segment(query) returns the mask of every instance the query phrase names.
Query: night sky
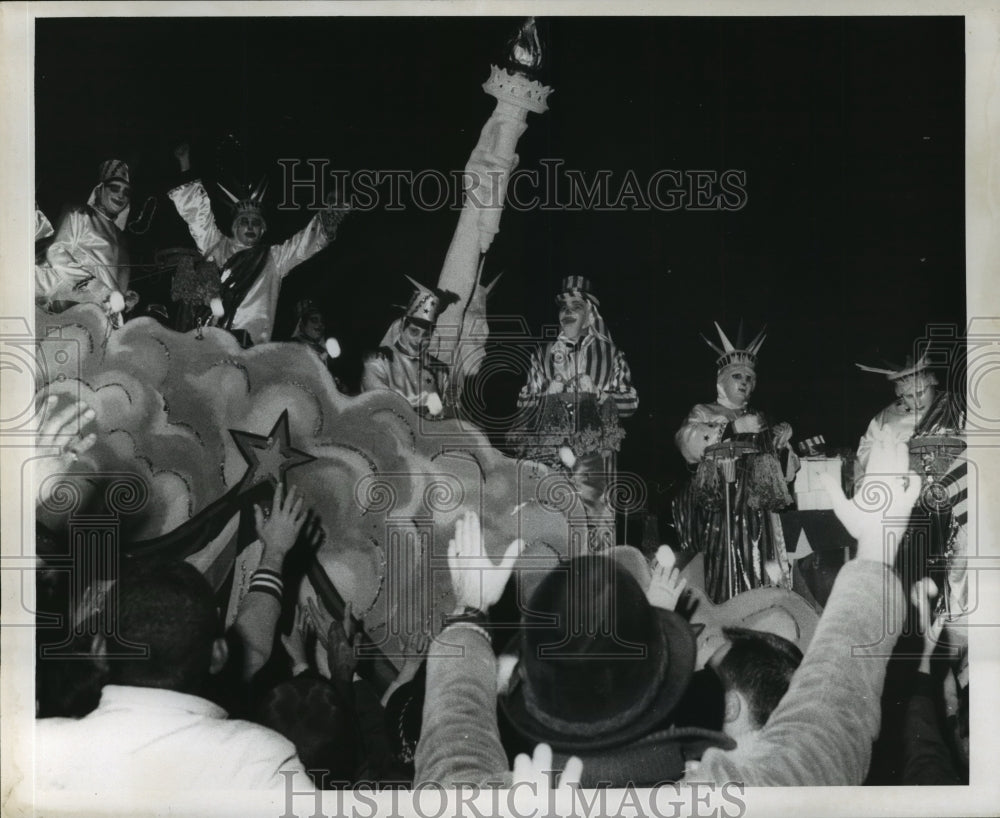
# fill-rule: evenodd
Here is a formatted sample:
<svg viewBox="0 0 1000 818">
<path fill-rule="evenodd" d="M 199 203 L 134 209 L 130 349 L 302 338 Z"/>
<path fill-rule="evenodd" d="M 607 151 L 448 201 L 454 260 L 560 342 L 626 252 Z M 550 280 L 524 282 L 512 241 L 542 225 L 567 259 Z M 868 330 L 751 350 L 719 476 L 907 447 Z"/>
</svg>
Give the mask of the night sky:
<svg viewBox="0 0 1000 818">
<path fill-rule="evenodd" d="M 542 80 L 555 88 L 547 114 L 533 115 L 517 149 L 522 169 L 556 158 L 589 177 L 606 168 L 616 189 L 630 170 L 643 182 L 662 169 L 746 172 L 746 205 L 737 211 L 506 211 L 486 264 L 486 278 L 505 272 L 490 304 L 493 316 L 522 316 L 535 333 L 555 321 L 554 295 L 564 274 L 589 275 L 616 343 L 625 350 L 640 397 L 640 410 L 627 424 L 620 466 L 644 475 L 655 495 L 685 473 L 671 439 L 692 404 L 714 400 L 714 355 L 700 339 L 717 319 L 732 335 L 742 317 L 750 334 L 768 324 L 753 404 L 796 428 L 796 438 L 822 433 L 833 447 L 854 446 L 871 416 L 892 399 L 885 379 L 857 372 L 853 363 L 903 358 L 927 326 L 962 327 L 965 321 L 963 24 L 961 17 L 831 18 L 553 18 L 544 21 L 547 65 Z M 270 178 L 272 204 L 282 178 L 278 158 L 327 159 L 337 169 L 461 170 L 495 101 L 480 88 L 519 21 L 513 18 L 181 19 L 39 19 L 36 24 L 36 185 L 38 202 L 54 222 L 63 206 L 86 198 L 103 158 L 122 156 L 133 164 L 133 216 L 146 196 L 156 196 L 159 208 L 148 234 L 135 238 L 135 256 L 148 262 L 155 248 L 192 244 L 165 193 L 174 180 L 173 144 L 190 139 L 194 165 L 208 181 Z M 352 214 L 334 245 L 285 279 L 277 333 L 290 334 L 295 300 L 308 293 L 325 305 L 329 332 L 341 340 L 348 366 L 377 343 L 411 290 L 402 274 L 434 283 L 457 220 L 456 211 L 408 209 Z M 524 373 L 488 365 L 481 385 L 495 415 L 509 414 Z M 306 209 L 269 214 L 270 240 L 282 240 L 308 221 Z M 170 284 L 147 278 L 136 287 L 146 300 L 164 300 Z"/>
</svg>

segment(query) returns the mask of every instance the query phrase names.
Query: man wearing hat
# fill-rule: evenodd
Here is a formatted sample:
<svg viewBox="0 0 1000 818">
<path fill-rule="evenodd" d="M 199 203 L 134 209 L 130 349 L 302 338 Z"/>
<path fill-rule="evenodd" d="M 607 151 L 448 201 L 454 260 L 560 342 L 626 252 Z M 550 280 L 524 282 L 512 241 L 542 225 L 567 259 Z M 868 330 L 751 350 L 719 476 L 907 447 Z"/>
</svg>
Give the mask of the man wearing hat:
<svg viewBox="0 0 1000 818">
<path fill-rule="evenodd" d="M 543 618 L 520 630 L 520 669 L 501 706 L 517 732 L 528 739 L 554 744 L 553 771 L 571 766 L 567 753 L 584 756 L 582 783 L 616 782 L 640 786 L 658 766 L 657 783 L 673 780 L 768 786 L 860 785 L 865 779 L 880 726 L 881 696 L 887 664 L 905 610 L 899 580 L 890 568 L 907 518 L 919 493 L 916 476 L 908 471 L 906 448 L 881 446 L 873 454 L 873 480 L 889 489 L 887 508 L 864 508 L 845 498 L 838 481 L 825 479 L 838 518 L 857 541 L 857 557 L 842 568 L 813 638 L 787 692 L 753 740 L 736 744 L 705 731 L 671 729 L 683 707 L 681 692 L 694 664 L 694 638 L 683 618 L 649 608 L 636 579 L 610 556 L 587 555 L 542 580 L 527 607 L 533 617 L 561 609 L 569 615 Z M 509 763 L 496 718 L 497 664 L 484 612 L 501 597 L 514 560 L 510 548 L 499 566 L 486 555 L 477 525 L 459 527 L 447 553 L 457 607 L 429 648 L 422 733 L 417 750 L 415 785 L 433 781 L 440 785 L 510 783 Z M 586 770 L 597 755 L 596 773 Z"/>
<path fill-rule="evenodd" d="M 37 296 L 43 300 L 74 300 L 73 293 L 91 289 L 102 294 L 101 298 L 116 305 L 115 315 L 123 308 L 130 310 L 138 303 L 138 295 L 129 288 L 130 279 L 129 256 L 124 230 L 130 213 L 131 189 L 129 166 L 122 160 L 110 159 L 100 165 L 98 182 L 91 192 L 86 205 L 71 208 L 61 220 L 46 254 L 47 264 L 36 270 Z M 92 298 L 81 298 L 77 300 L 96 300 Z M 114 325 L 120 324 L 116 317 Z"/>
<path fill-rule="evenodd" d="M 614 469 L 614 460 L 625 434 L 618 421 L 635 413 L 639 401 L 624 354 L 614 343 L 607 329 L 589 279 L 575 275 L 563 278 L 561 291 L 556 299 L 559 309 L 559 334 L 556 340 L 535 351 L 532 356 L 526 383 L 519 393 L 518 406 L 522 414 L 509 437 L 519 456 L 555 467 L 567 464 L 571 469 L 594 519 L 608 514 L 602 496 Z"/>
<path fill-rule="evenodd" d="M 306 227 L 281 244 L 266 245 L 261 242 L 267 226 L 263 214 L 263 198 L 266 188 L 265 179 L 251 192 L 241 198 L 219 186 L 233 207 L 232 237 L 224 235 L 216 225 L 207 191 L 199 178 L 183 183 L 168 192 L 202 255 L 217 264 L 221 271 L 221 297 L 224 315 L 219 324 L 238 336 L 244 346 L 271 341 L 282 279 L 295 267 L 325 248 L 336 237 L 337 229 L 347 212 L 346 206 L 331 205 L 313 217 Z M 174 151 L 182 174 L 190 172 L 189 146 L 183 143 Z"/>
<path fill-rule="evenodd" d="M 425 411 L 431 417 L 440 418 L 448 414 L 443 410 L 451 404 L 449 393 L 450 374 L 448 366 L 427 351 L 439 315 L 456 297 L 450 292 L 428 288 L 407 276 L 415 290 L 402 316 L 391 324 L 378 349 L 365 359 L 361 385 L 361 392 L 383 389 L 396 392 L 405 398 L 413 408 Z"/>
<path fill-rule="evenodd" d="M 718 356 L 716 363 L 716 402 L 694 405 L 674 440 L 686 462 L 694 468 L 691 482 L 673 501 L 674 523 L 684 549 L 705 554 L 706 592 L 717 604 L 748 589 L 779 584 L 791 588 L 791 570 L 776 512 L 792 503 L 786 484 L 794 478 L 800 462 L 789 446 L 793 431 L 788 423 L 771 424 L 748 404 L 755 387 L 757 355 L 766 337 L 762 331 L 748 344 L 732 343 L 717 323 L 721 347 L 706 341 Z M 712 448 L 725 441 L 732 441 L 732 450 Z"/>
</svg>

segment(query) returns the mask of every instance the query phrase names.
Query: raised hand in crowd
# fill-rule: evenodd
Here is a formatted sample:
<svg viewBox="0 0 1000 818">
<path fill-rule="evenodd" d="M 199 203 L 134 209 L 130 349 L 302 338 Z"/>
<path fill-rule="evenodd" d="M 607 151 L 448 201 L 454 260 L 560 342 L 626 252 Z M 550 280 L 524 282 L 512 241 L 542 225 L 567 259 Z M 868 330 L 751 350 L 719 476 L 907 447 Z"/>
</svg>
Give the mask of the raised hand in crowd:
<svg viewBox="0 0 1000 818">
<path fill-rule="evenodd" d="M 327 609 L 314 598 L 309 598 L 308 603 L 308 616 L 327 655 L 328 670 L 331 681 L 339 687 L 350 687 L 358 662 L 354 644 L 357 633 L 357 624 L 354 619 L 350 602 L 346 603 L 342 622 L 331 615 Z"/>
<path fill-rule="evenodd" d="M 280 634 L 280 640 L 292 663 L 292 675 L 294 676 L 310 668 L 307 650 L 307 641 L 312 631 L 309 618 L 306 612 L 302 607 L 297 605 L 295 610 L 293 623 L 290 634 Z"/>
<path fill-rule="evenodd" d="M 283 591 L 283 568 L 286 557 L 296 543 L 309 516 L 309 509 L 305 507 L 303 497 L 293 485 L 287 493 L 280 482 L 275 489 L 270 512 L 265 514 L 259 505 L 253 506 L 257 535 L 263 547 L 260 564 L 252 574 L 248 590 L 242 601 L 233 628 L 244 644 L 245 654 L 243 677 L 248 681 L 270 658 L 282 604 Z M 318 518 L 313 517 L 308 533 L 309 542 L 313 546 L 322 534 Z"/>
<path fill-rule="evenodd" d="M 68 470 L 73 462 L 94 445 L 97 438 L 96 433 L 82 434 L 83 428 L 95 418 L 95 411 L 81 400 L 72 400 L 59 411 L 54 411 L 59 399 L 57 395 L 49 395 L 42 405 L 42 417 L 37 436 L 37 448 L 42 451 L 55 449 L 55 453 L 35 460 L 35 496 L 37 505 L 45 505 L 50 499 L 55 483 L 47 478 Z"/>
<path fill-rule="evenodd" d="M 675 563 L 676 558 L 672 549 L 665 545 L 661 545 L 658 550 L 652 568 L 652 574 L 650 584 L 646 592 L 647 599 L 652 606 L 671 611 L 675 610 L 678 602 L 687 585 L 687 579 L 680 577 L 680 572 Z"/>
<path fill-rule="evenodd" d="M 478 514 L 468 510 L 455 524 L 455 538 L 449 541 L 448 560 L 457 612 L 469 608 L 485 612 L 498 601 L 509 578 L 515 562 L 525 542 L 518 538 L 509 544 L 499 565 L 495 564 L 485 549 Z"/>
<path fill-rule="evenodd" d="M 431 639 L 428 634 L 422 631 L 415 631 L 406 635 L 403 640 L 404 662 L 396 678 L 386 690 L 381 699 L 381 703 L 384 708 L 396 690 L 414 679 L 424 660 L 427 649 Z"/>
<path fill-rule="evenodd" d="M 544 743 L 536 744 L 531 758 L 525 752 L 517 755 L 514 762 L 512 790 L 525 787 L 534 794 L 542 794 L 548 804 L 548 790 L 555 790 L 557 799 L 560 792 L 570 793 L 571 788 L 579 788 L 583 770 L 583 762 L 578 756 L 570 756 L 560 776 L 556 777 L 553 770 L 553 754 L 550 746 Z"/>
<path fill-rule="evenodd" d="M 849 534 L 857 540 L 857 559 L 881 562 L 892 566 L 908 525 L 911 510 L 920 494 L 921 484 L 919 476 L 909 470 L 909 448 L 905 442 L 897 443 L 890 440 L 879 440 L 872 448 L 867 468 L 852 499 L 847 499 L 839 480 L 825 473 L 820 476 L 821 483 L 830 496 L 834 512 Z"/>
<path fill-rule="evenodd" d="M 911 590 L 911 601 L 917 612 L 917 621 L 919 630 L 923 637 L 923 647 L 920 664 L 918 671 L 924 673 L 930 674 L 930 660 L 938 644 L 944 628 L 945 616 L 941 615 L 934 617 L 932 613 L 932 601 L 938 596 L 938 587 L 930 577 L 925 577 L 915 582 Z"/>
<path fill-rule="evenodd" d="M 286 496 L 283 484 L 279 483 L 275 489 L 270 512 L 266 514 L 258 505 L 254 505 L 254 515 L 257 535 L 263 545 L 264 550 L 260 567 L 280 571 L 286 556 L 295 544 L 307 516 L 307 510 L 304 506 L 304 498 L 294 486 L 290 487 Z"/>
</svg>

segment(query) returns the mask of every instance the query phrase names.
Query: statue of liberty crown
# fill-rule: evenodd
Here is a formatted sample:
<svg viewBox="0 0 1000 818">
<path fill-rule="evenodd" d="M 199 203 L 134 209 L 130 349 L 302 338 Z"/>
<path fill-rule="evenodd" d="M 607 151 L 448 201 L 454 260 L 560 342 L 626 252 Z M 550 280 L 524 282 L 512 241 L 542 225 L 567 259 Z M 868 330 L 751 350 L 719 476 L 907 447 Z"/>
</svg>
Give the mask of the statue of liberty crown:
<svg viewBox="0 0 1000 818">
<path fill-rule="evenodd" d="M 234 211 L 234 218 L 247 213 L 254 213 L 263 217 L 263 199 L 269 183 L 265 175 L 253 190 L 243 197 L 238 197 L 220 183 L 216 183 L 226 197 Z"/>
<path fill-rule="evenodd" d="M 742 340 L 742 320 L 737 335 L 737 343 L 734 345 L 725 334 L 717 322 L 713 322 L 721 340 L 721 347 L 711 342 L 702 334 L 703 339 L 719 356 L 716 362 L 717 370 L 720 371 L 726 367 L 738 364 L 747 366 L 753 369 L 756 365 L 757 355 L 766 337 L 765 332 L 766 327 L 762 329 L 752 341 L 744 347 Z"/>
</svg>

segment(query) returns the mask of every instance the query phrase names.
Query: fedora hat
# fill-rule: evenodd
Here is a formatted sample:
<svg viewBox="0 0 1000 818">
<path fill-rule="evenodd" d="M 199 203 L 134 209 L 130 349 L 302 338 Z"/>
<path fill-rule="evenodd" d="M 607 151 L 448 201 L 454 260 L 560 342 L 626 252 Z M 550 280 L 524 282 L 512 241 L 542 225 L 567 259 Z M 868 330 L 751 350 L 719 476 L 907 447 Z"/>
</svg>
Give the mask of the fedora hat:
<svg viewBox="0 0 1000 818">
<path fill-rule="evenodd" d="M 696 606 L 689 619 L 697 634 L 699 666 L 725 641 L 723 628 L 736 627 L 767 632 L 784 638 L 793 643 L 804 655 L 812 639 L 819 621 L 819 613 L 806 599 L 796 592 L 776 587 L 762 587 L 743 592 L 720 604 L 713 604 L 699 588 L 693 588 L 689 591 Z"/>
<path fill-rule="evenodd" d="M 500 697 L 501 708 L 513 729 L 534 742 L 544 741 L 561 750 L 576 752 L 614 747 L 647 734 L 665 721 L 685 693 L 693 672 L 696 647 L 694 634 L 682 616 L 650 606 L 640 582 L 620 559 L 593 554 L 573 559 L 549 572 L 532 591 L 516 640 L 518 663 L 507 691 Z"/>
</svg>

